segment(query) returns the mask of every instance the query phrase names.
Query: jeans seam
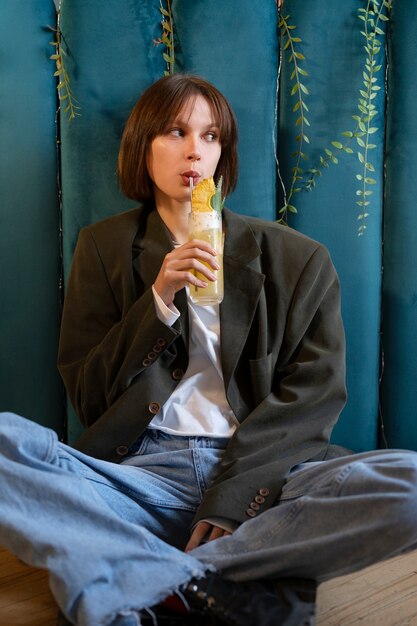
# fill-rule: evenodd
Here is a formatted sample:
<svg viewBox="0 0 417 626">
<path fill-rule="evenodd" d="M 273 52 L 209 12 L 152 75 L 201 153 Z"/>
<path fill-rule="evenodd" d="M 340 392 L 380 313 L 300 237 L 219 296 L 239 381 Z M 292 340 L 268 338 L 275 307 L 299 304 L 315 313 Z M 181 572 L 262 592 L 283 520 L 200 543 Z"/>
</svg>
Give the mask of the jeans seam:
<svg viewBox="0 0 417 626">
<path fill-rule="evenodd" d="M 47 430 L 49 440 L 47 450 L 44 461 L 49 464 L 53 464 L 58 457 L 58 453 L 57 449 L 58 445 L 58 441 L 57 436 L 55 432 L 50 430 Z"/>
<path fill-rule="evenodd" d="M 340 497 L 343 487 L 346 481 L 349 477 L 352 472 L 355 468 L 358 463 L 357 461 L 351 463 L 342 469 L 342 470 L 334 479 L 332 487 L 330 493 L 336 497 Z"/>
<path fill-rule="evenodd" d="M 78 474 L 91 483 L 96 483 L 107 487 L 119 493 L 121 492 L 130 497 L 137 502 L 143 502 L 169 509 L 173 509 L 184 510 L 194 512 L 197 507 L 190 505 L 183 505 L 178 502 L 173 502 L 170 504 L 165 500 L 154 499 L 141 496 L 139 497 L 137 493 L 128 488 L 124 487 L 123 485 L 119 485 L 116 487 L 104 481 L 99 480 L 90 476 L 82 471 Z"/>
<path fill-rule="evenodd" d="M 199 452 L 199 448 L 192 448 L 192 454 L 193 464 L 197 483 L 200 495 L 200 500 L 203 496 L 203 494 L 206 489 L 203 472 L 202 473 Z"/>
</svg>

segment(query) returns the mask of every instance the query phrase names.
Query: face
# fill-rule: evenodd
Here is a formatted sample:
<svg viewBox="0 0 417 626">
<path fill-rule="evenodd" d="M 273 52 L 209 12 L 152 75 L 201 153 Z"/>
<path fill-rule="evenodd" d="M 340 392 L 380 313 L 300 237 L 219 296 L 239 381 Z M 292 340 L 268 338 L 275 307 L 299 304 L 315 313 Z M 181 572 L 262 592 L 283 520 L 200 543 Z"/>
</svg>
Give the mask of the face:
<svg viewBox="0 0 417 626">
<path fill-rule="evenodd" d="M 219 136 L 219 129 L 216 125 L 208 102 L 203 96 L 199 95 L 188 101 L 167 129 L 164 134 L 156 137 L 151 143 L 147 160 L 147 166 L 150 177 L 153 182 L 156 206 L 170 207 L 179 205 L 188 206 L 190 202 L 190 178 L 192 178 L 194 186 L 201 180 L 214 175 L 221 153 L 221 148 Z"/>
</svg>

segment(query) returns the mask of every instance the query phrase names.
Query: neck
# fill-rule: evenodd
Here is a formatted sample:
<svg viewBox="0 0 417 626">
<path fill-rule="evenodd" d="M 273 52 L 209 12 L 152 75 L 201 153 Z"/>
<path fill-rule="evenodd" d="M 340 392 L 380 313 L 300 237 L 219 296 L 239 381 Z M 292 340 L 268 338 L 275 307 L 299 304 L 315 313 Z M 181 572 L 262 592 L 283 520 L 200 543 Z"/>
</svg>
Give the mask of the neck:
<svg viewBox="0 0 417 626">
<path fill-rule="evenodd" d="M 189 203 L 175 207 L 161 206 L 157 204 L 156 208 L 161 218 L 169 230 L 173 239 L 176 243 L 183 244 L 187 242 L 189 237 L 189 214 L 191 207 Z"/>
</svg>

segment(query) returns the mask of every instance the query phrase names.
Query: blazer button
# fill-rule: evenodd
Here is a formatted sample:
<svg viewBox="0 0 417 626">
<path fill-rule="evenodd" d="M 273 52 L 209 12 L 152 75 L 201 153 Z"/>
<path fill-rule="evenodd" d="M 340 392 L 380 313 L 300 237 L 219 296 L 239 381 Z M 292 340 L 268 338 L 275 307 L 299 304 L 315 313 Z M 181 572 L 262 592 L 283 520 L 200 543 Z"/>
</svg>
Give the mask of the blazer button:
<svg viewBox="0 0 417 626">
<path fill-rule="evenodd" d="M 250 508 L 255 511 L 259 511 L 260 507 L 260 505 L 255 501 L 250 503 Z"/>
<path fill-rule="evenodd" d="M 172 378 L 175 380 L 181 380 L 184 375 L 184 371 L 181 369 L 177 368 L 172 371 Z"/>
<path fill-rule="evenodd" d="M 162 347 L 160 345 L 156 344 L 153 347 L 153 351 L 156 353 L 158 353 L 162 351 Z"/>
<path fill-rule="evenodd" d="M 250 517 L 252 517 L 252 518 L 256 516 L 258 514 L 252 509 L 250 508 L 246 510 L 246 514 Z"/>
<path fill-rule="evenodd" d="M 149 358 L 145 358 L 142 362 L 142 364 L 144 367 L 148 367 L 152 362 Z"/>
<path fill-rule="evenodd" d="M 255 502 L 259 504 L 263 504 L 265 502 L 265 498 L 263 496 L 259 495 L 258 494 L 255 498 Z"/>
<path fill-rule="evenodd" d="M 147 358 L 151 360 L 151 361 L 155 359 L 156 357 L 156 353 L 152 351 L 150 352 L 149 352 L 147 356 L 149 357 Z"/>
<path fill-rule="evenodd" d="M 128 447 L 124 445 L 121 445 L 116 448 L 116 453 L 120 456 L 125 456 L 129 453 L 129 449 Z"/>
<path fill-rule="evenodd" d="M 258 493 L 259 495 L 264 497 L 268 496 L 270 492 L 268 488 L 260 488 L 258 491 Z"/>
<path fill-rule="evenodd" d="M 156 342 L 157 345 L 161 347 L 164 347 L 166 344 L 166 340 L 162 338 L 158 338 Z"/>
<path fill-rule="evenodd" d="M 150 413 L 155 415 L 159 412 L 161 407 L 159 403 L 157 402 L 151 402 L 148 407 Z"/>
</svg>

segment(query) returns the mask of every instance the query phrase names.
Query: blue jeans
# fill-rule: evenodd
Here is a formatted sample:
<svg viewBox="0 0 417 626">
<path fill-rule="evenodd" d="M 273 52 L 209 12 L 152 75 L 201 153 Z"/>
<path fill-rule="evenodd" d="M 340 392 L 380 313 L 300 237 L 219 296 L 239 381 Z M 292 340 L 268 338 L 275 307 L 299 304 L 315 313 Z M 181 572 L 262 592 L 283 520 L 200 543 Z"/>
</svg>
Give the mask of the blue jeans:
<svg viewBox="0 0 417 626">
<path fill-rule="evenodd" d="M 405 451 L 375 451 L 319 463 L 307 463 L 297 467 L 289 474 L 280 499 L 271 509 L 241 525 L 232 535 L 205 544 L 186 554 L 182 551 L 188 539 L 190 525 L 203 493 L 217 473 L 226 441 L 201 437 L 173 437 L 157 431 L 148 431 L 141 437 L 127 462 L 119 465 L 91 458 L 58 442 L 54 432 L 16 415 L 0 413 L 0 542 L 28 564 L 49 569 L 51 589 L 61 609 L 73 623 L 82 626 L 136 626 L 140 624 L 139 610 L 156 604 L 191 578 L 203 576 L 208 570 L 219 570 L 227 577 L 239 581 L 280 576 L 301 576 L 321 580 L 347 573 L 417 546 L 417 454 Z"/>
</svg>

